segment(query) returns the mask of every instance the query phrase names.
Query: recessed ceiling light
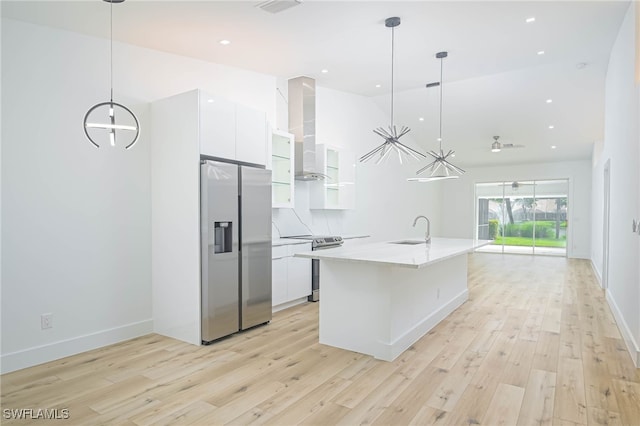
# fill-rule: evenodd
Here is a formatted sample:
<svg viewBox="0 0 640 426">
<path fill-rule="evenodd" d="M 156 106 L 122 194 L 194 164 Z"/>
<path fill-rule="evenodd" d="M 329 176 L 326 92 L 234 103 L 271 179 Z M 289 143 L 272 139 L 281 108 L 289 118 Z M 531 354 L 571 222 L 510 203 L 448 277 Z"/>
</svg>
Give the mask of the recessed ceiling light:
<svg viewBox="0 0 640 426">
<path fill-rule="evenodd" d="M 424 121 L 424 119 L 425 118 L 421 117 L 420 116 L 419 121 Z"/>
<path fill-rule="evenodd" d="M 381 86 L 381 84 L 376 84 L 375 86 L 376 88 L 380 88 Z"/>
<path fill-rule="evenodd" d="M 324 73 L 328 73 L 328 69 L 322 69 L 321 72 Z"/>
<path fill-rule="evenodd" d="M 538 50 L 537 55 L 544 55 L 545 53 L 545 51 L 543 50 L 539 51 Z"/>
<path fill-rule="evenodd" d="M 554 129 L 554 125 L 549 125 L 548 128 L 550 129 Z"/>
<path fill-rule="evenodd" d="M 535 22 L 536 18 L 534 17 L 530 17 L 525 20 L 526 23 L 530 23 Z"/>
<path fill-rule="evenodd" d="M 214 99 L 208 99 L 208 103 L 213 103 L 214 101 Z"/>
<path fill-rule="evenodd" d="M 556 149 L 557 148 L 554 144 L 553 146 L 552 144 L 551 149 Z"/>
<path fill-rule="evenodd" d="M 231 42 L 229 40 L 225 39 L 221 40 L 218 42 L 223 45 L 229 45 Z"/>
<path fill-rule="evenodd" d="M 547 98 L 546 103 L 548 103 L 548 104 L 553 102 L 553 100 L 552 99 L 548 99 Z"/>
</svg>

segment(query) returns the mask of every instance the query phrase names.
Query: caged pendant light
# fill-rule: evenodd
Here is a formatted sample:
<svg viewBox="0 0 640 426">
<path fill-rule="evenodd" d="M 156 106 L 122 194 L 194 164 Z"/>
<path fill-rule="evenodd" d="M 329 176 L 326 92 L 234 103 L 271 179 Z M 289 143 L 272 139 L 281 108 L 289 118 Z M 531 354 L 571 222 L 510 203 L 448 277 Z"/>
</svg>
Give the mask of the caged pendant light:
<svg viewBox="0 0 640 426">
<path fill-rule="evenodd" d="M 443 79 L 443 59 L 448 56 L 448 52 L 438 52 L 435 57 L 440 60 L 440 79 L 439 83 L 435 83 L 427 84 L 427 88 L 438 86 L 440 87 L 439 118 L 439 135 L 438 139 L 439 145 L 439 152 L 429 151 L 428 153 L 434 160 L 426 166 L 417 171 L 416 175 L 422 174 L 430 168 L 430 175 L 426 177 L 409 178 L 408 181 L 428 182 L 438 180 L 459 178 L 459 175 L 464 174 L 464 170 L 454 165 L 447 160 L 456 151 L 450 150 L 445 154 L 442 148 L 442 107 L 443 103 L 442 99 Z"/>
<path fill-rule="evenodd" d="M 100 129 L 102 134 L 102 130 L 107 130 L 109 135 L 109 142 L 111 146 L 116 146 L 117 132 L 121 131 L 133 134 L 133 137 L 125 144 L 125 149 L 130 149 L 138 141 L 140 134 L 140 127 L 138 119 L 130 109 L 123 105 L 113 101 L 113 3 L 121 3 L 125 0 L 102 0 L 110 4 L 110 100 L 96 104 L 89 109 L 84 117 L 83 124 L 84 132 L 90 143 L 97 148 L 101 147 L 93 138 L 97 135 L 93 133 L 93 129 Z M 116 122 L 116 111 L 118 110 L 118 115 L 119 123 Z M 90 121 L 92 117 L 98 117 L 97 121 Z"/>
<path fill-rule="evenodd" d="M 378 154 L 379 154 L 376 164 L 379 164 L 393 152 L 397 154 L 400 164 L 403 164 L 403 155 L 419 160 L 427 156 L 401 143 L 399 139 L 410 131 L 409 127 L 403 126 L 398 130 L 394 123 L 394 90 L 393 86 L 394 82 L 394 35 L 395 27 L 399 26 L 401 22 L 400 17 L 390 17 L 385 20 L 385 26 L 392 29 L 391 57 L 391 123 L 387 130 L 380 126 L 372 131 L 384 139 L 383 143 L 371 151 L 359 158 L 359 162 L 365 162 L 371 159 Z"/>
</svg>

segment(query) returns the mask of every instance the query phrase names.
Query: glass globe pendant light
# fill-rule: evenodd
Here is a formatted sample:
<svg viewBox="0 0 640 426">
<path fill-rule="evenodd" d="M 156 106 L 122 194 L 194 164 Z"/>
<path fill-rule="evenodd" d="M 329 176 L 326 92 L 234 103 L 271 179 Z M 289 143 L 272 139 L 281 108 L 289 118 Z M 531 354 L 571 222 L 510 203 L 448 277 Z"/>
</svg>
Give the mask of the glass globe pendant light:
<svg viewBox="0 0 640 426">
<path fill-rule="evenodd" d="M 83 124 L 84 132 L 90 143 L 97 148 L 101 147 L 94 138 L 93 129 L 106 130 L 109 135 L 109 142 L 111 146 L 115 146 L 117 138 L 118 131 L 126 132 L 132 135 L 126 142 L 125 149 L 130 149 L 138 141 L 140 134 L 140 127 L 139 122 L 136 116 L 130 109 L 123 105 L 113 101 L 113 3 L 121 3 L 125 0 L 102 0 L 110 4 L 110 100 L 105 102 L 101 102 L 91 107 L 84 116 Z M 116 115 L 119 121 L 116 123 Z"/>
<path fill-rule="evenodd" d="M 393 152 L 397 153 L 400 164 L 403 164 L 403 155 L 419 160 L 427 156 L 401 143 L 399 139 L 410 131 L 409 127 L 403 126 L 398 130 L 394 123 L 394 90 L 393 86 L 394 82 L 394 35 L 395 27 L 399 26 L 401 22 L 400 17 L 390 17 L 385 20 L 385 26 L 392 29 L 391 68 L 391 123 L 387 130 L 381 126 L 372 131 L 384 139 L 383 143 L 371 151 L 359 158 L 359 162 L 365 162 L 373 158 L 379 154 L 376 164 L 378 164 L 384 160 Z"/>
<path fill-rule="evenodd" d="M 464 174 L 464 170 L 452 164 L 448 160 L 456 151 L 450 150 L 445 154 L 442 148 L 442 111 L 443 99 L 442 95 L 443 83 L 443 59 L 448 56 L 448 52 L 445 51 L 437 53 L 435 57 L 440 60 L 440 82 L 428 84 L 426 88 L 440 86 L 439 123 L 439 135 L 438 139 L 439 145 L 439 151 L 429 151 L 428 153 L 434 160 L 426 166 L 417 171 L 416 175 L 422 174 L 430 168 L 430 175 L 426 177 L 409 178 L 408 181 L 428 182 L 438 180 L 459 178 L 459 175 Z"/>
</svg>

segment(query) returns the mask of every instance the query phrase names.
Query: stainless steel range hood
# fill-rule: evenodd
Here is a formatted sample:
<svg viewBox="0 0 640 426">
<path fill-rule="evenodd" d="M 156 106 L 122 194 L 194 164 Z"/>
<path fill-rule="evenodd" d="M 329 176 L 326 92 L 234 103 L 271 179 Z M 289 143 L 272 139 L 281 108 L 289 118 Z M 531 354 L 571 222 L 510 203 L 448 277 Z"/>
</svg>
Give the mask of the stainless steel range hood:
<svg viewBox="0 0 640 426">
<path fill-rule="evenodd" d="M 289 132 L 294 135 L 295 145 L 295 179 L 308 181 L 325 179 L 326 175 L 317 171 L 316 160 L 316 124 L 315 79 L 302 76 L 288 80 L 288 98 Z"/>
</svg>

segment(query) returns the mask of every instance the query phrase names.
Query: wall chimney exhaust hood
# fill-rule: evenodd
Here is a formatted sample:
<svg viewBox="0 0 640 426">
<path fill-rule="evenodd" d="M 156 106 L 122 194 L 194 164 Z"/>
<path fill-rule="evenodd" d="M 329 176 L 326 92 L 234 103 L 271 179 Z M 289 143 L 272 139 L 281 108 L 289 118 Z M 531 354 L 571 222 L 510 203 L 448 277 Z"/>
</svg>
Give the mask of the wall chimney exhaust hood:
<svg viewBox="0 0 640 426">
<path fill-rule="evenodd" d="M 295 179 L 307 181 L 314 180 L 321 180 L 327 178 L 327 176 L 316 170 L 316 122 L 315 111 L 316 107 L 315 96 L 315 79 L 302 76 L 288 80 L 288 100 L 289 132 L 294 135 L 295 147 Z"/>
</svg>

